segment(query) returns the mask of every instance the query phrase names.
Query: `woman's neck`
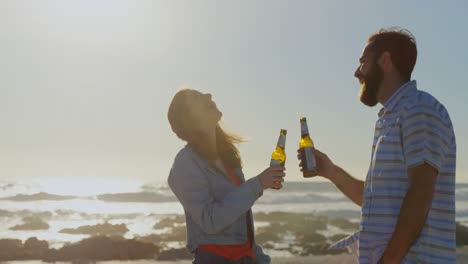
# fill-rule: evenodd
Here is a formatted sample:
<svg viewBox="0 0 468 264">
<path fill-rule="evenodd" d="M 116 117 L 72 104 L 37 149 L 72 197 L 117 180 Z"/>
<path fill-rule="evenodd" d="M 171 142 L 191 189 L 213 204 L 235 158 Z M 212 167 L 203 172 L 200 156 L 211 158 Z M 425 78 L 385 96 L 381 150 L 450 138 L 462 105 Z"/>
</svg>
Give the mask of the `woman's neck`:
<svg viewBox="0 0 468 264">
<path fill-rule="evenodd" d="M 216 154 L 216 157 L 218 153 L 217 146 L 216 128 L 212 128 L 214 129 L 209 129 L 205 131 L 204 132 L 204 133 L 207 137 L 207 142 L 209 145 L 208 147 L 210 148 L 211 152 Z"/>
</svg>

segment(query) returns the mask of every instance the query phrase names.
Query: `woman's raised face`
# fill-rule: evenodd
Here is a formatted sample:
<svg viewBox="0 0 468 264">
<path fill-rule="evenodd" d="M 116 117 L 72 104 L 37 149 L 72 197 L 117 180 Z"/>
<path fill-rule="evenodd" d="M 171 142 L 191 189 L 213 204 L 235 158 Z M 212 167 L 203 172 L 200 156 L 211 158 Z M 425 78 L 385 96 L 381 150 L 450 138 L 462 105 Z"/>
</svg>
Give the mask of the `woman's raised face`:
<svg viewBox="0 0 468 264">
<path fill-rule="evenodd" d="M 222 112 L 219 111 L 216 105 L 212 100 L 212 95 L 208 93 L 202 93 L 195 90 L 191 90 L 187 97 L 187 102 L 191 117 L 193 118 L 194 124 L 197 128 L 202 130 L 209 129 L 216 127 L 222 116 Z"/>
</svg>

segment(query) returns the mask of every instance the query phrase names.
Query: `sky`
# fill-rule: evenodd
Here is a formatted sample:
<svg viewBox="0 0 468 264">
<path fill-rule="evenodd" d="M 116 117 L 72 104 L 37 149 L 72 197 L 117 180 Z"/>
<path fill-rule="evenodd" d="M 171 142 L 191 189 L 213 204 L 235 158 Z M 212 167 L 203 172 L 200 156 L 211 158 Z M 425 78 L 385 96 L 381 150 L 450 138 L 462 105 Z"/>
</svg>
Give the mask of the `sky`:
<svg viewBox="0 0 468 264">
<path fill-rule="evenodd" d="M 357 178 L 364 179 L 369 166 L 373 132 L 380 105 L 372 108 L 363 105 L 358 98 L 360 86 L 353 75 L 369 35 L 384 27 L 399 26 L 409 29 L 417 39 L 418 59 L 413 75 L 420 89 L 431 93 L 446 106 L 454 123 L 457 140 L 457 182 L 468 182 L 468 123 L 464 117 L 468 91 L 465 78 L 468 67 L 467 1 L 461 1 L 286 1 L 207 1 L 152 1 L 118 0 L 42 1 L 6 0 L 0 2 L 0 180 L 57 179 L 125 179 L 138 182 L 165 182 L 176 154 L 185 144 L 172 133 L 167 120 L 167 111 L 170 101 L 178 89 L 189 87 L 211 94 L 223 114 L 223 127 L 249 140 L 239 146 L 244 162 L 244 173 L 247 178 L 256 176 L 267 167 L 281 128 L 289 130 L 286 145 L 287 163 L 287 181 L 304 181 L 297 165 L 296 152 L 300 136 L 299 117 L 307 117 L 311 135 L 317 148 L 328 154 L 332 160 Z M 321 181 L 315 177 L 306 181 Z"/>
</svg>

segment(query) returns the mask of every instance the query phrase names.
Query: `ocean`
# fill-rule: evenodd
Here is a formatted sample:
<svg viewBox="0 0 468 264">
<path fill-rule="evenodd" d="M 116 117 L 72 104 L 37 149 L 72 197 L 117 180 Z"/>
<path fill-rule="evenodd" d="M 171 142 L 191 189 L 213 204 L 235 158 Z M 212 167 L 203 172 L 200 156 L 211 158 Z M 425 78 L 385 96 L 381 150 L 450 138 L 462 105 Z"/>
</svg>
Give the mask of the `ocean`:
<svg viewBox="0 0 468 264">
<path fill-rule="evenodd" d="M 131 238 L 165 233 L 165 228 L 155 228 L 156 223 L 169 215 L 183 215 L 183 209 L 166 184 L 151 183 L 142 185 L 133 181 L 121 182 L 103 180 L 82 185 L 77 182 L 58 182 L 48 181 L 46 186 L 40 183 L 21 183 L 9 181 L 0 181 L 0 239 L 16 239 L 25 240 L 31 237 L 36 237 L 41 240 L 47 240 L 51 248 L 58 248 L 69 242 L 77 242 L 89 236 L 87 235 L 60 232 L 66 229 L 72 229 L 87 225 L 91 226 L 104 223 L 116 224 L 125 224 L 129 231 L 124 234 L 124 238 Z M 286 182 L 282 190 L 266 190 L 263 195 L 256 203 L 253 208 L 253 213 L 266 212 L 312 213 L 333 218 L 345 218 L 354 222 L 359 222 L 360 208 L 345 197 L 331 184 L 327 182 L 312 182 Z M 462 183 L 456 185 L 457 221 L 468 226 L 468 184 Z M 70 184 L 66 188 L 63 184 Z M 262 222 L 257 224 L 262 227 Z"/>
</svg>

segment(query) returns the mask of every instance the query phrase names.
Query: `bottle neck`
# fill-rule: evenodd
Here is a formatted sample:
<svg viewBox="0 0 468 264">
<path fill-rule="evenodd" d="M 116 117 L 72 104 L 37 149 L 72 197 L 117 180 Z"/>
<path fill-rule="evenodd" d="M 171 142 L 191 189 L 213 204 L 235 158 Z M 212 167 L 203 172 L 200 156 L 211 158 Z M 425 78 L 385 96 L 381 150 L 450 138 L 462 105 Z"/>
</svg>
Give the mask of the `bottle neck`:
<svg viewBox="0 0 468 264">
<path fill-rule="evenodd" d="M 280 135 L 278 139 L 277 146 L 282 147 L 280 148 L 284 148 L 285 146 L 286 140 L 286 136 L 282 135 Z"/>
<path fill-rule="evenodd" d="M 301 122 L 301 137 L 304 137 L 309 136 L 309 132 L 308 127 L 306 122 Z"/>
</svg>

